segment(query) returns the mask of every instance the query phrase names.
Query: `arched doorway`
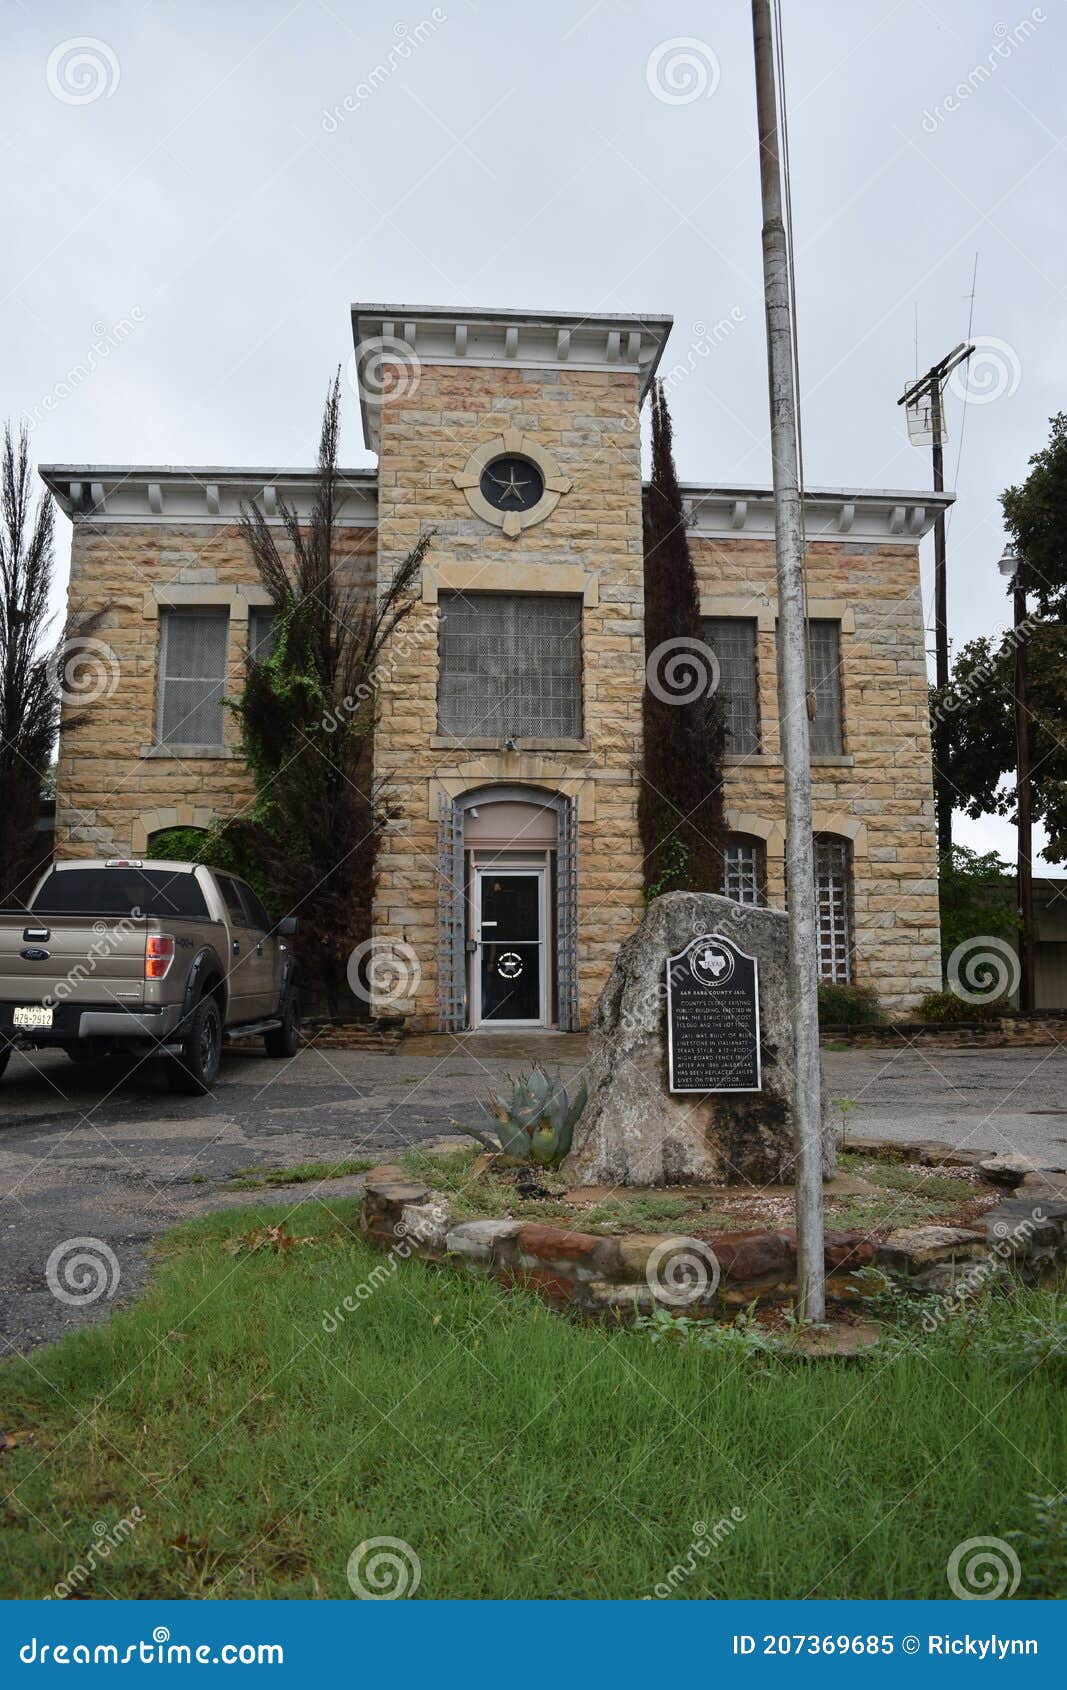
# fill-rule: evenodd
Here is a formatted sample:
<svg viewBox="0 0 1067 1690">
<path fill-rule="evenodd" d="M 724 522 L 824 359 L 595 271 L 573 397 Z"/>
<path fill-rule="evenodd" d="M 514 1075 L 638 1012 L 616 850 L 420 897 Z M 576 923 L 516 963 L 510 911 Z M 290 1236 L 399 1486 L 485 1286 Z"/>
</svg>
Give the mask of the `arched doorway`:
<svg viewBox="0 0 1067 1690">
<path fill-rule="evenodd" d="M 443 1030 L 559 1027 L 568 1031 L 577 1025 L 575 841 L 574 804 L 568 797 L 533 786 L 480 787 L 451 800 L 442 798 L 440 811 L 439 920 L 439 1020 Z"/>
</svg>

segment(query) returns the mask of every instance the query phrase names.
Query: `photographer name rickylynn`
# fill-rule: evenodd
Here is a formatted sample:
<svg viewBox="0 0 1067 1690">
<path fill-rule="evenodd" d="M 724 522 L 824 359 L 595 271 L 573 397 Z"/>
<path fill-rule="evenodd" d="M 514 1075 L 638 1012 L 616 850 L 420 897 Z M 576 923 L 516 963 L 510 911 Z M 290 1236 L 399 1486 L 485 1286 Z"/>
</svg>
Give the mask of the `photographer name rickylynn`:
<svg viewBox="0 0 1067 1690">
<path fill-rule="evenodd" d="M 948 1634 L 930 1634 L 927 1639 L 927 1655 L 972 1655 L 981 1660 L 989 1659 L 1002 1660 L 1009 1655 L 1038 1655 L 1038 1644 L 1035 1638 L 1003 1638 L 993 1634 L 985 1639 L 969 1635 L 955 1636 Z"/>
</svg>

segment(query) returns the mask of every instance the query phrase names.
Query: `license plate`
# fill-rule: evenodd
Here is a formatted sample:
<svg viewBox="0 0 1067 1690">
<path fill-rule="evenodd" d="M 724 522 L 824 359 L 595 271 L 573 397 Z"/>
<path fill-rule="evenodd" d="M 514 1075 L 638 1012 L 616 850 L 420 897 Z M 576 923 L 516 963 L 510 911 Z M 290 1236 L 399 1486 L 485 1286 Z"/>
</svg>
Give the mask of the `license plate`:
<svg viewBox="0 0 1067 1690">
<path fill-rule="evenodd" d="M 14 1027 L 31 1028 L 50 1028 L 53 1023 L 53 1011 L 51 1007 L 39 1006 L 20 1006 L 14 1008 L 13 1017 L 13 1023 Z"/>
</svg>

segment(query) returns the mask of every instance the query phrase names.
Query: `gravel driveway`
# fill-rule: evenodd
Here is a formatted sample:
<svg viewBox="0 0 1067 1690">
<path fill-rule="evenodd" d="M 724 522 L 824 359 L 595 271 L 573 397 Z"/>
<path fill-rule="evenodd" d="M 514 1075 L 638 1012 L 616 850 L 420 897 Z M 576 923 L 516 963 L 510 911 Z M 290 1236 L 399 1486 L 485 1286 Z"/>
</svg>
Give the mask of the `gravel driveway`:
<svg viewBox="0 0 1067 1690">
<path fill-rule="evenodd" d="M 307 1049 L 288 1064 L 270 1061 L 256 1051 L 227 1056 L 213 1094 L 196 1100 L 171 1095 L 151 1067 L 110 1059 L 78 1067 L 56 1052 L 14 1057 L 0 1090 L 0 1353 L 28 1348 L 87 1321 L 101 1319 L 143 1287 L 150 1240 L 179 1221 L 222 1206 L 307 1197 L 318 1189 L 308 1184 L 266 1192 L 234 1190 L 237 1172 L 385 1154 L 454 1132 L 492 1086 L 536 1054 L 571 1074 L 581 1065 L 585 1041 L 581 1037 L 497 1038 L 411 1038 L 390 1052 Z M 833 1097 L 852 1101 L 842 1115 L 847 1132 L 1041 1153 L 1063 1167 L 1067 1150 L 1067 1051 L 1050 1050 L 827 1052 L 824 1060 Z M 115 1261 L 104 1258 L 111 1294 L 80 1306 L 63 1302 L 49 1290 L 45 1269 L 53 1250 L 78 1238 L 102 1242 Z M 327 1184 L 336 1196 L 359 1188 L 359 1177 Z"/>
</svg>

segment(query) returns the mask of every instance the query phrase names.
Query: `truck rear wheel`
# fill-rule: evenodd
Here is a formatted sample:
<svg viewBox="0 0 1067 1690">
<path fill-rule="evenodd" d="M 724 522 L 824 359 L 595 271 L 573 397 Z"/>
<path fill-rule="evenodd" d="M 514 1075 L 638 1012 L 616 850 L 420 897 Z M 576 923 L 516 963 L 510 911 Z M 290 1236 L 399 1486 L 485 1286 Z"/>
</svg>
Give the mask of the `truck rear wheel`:
<svg viewBox="0 0 1067 1690">
<path fill-rule="evenodd" d="M 187 1021 L 180 1052 L 168 1060 L 167 1078 L 172 1091 L 188 1095 L 200 1095 L 209 1090 L 218 1073 L 221 1058 L 222 1024 L 219 1007 L 214 997 L 205 996 L 196 1004 Z"/>
<path fill-rule="evenodd" d="M 299 1000 L 296 992 L 288 992 L 281 1011 L 281 1025 L 266 1032 L 264 1036 L 265 1049 L 268 1057 L 279 1059 L 290 1058 L 296 1055 L 300 1047 L 301 1037 Z"/>
<path fill-rule="evenodd" d="M 4 1044 L 0 1049 L 0 1077 L 2 1077 L 10 1060 L 12 1050 L 10 1045 Z"/>
</svg>

